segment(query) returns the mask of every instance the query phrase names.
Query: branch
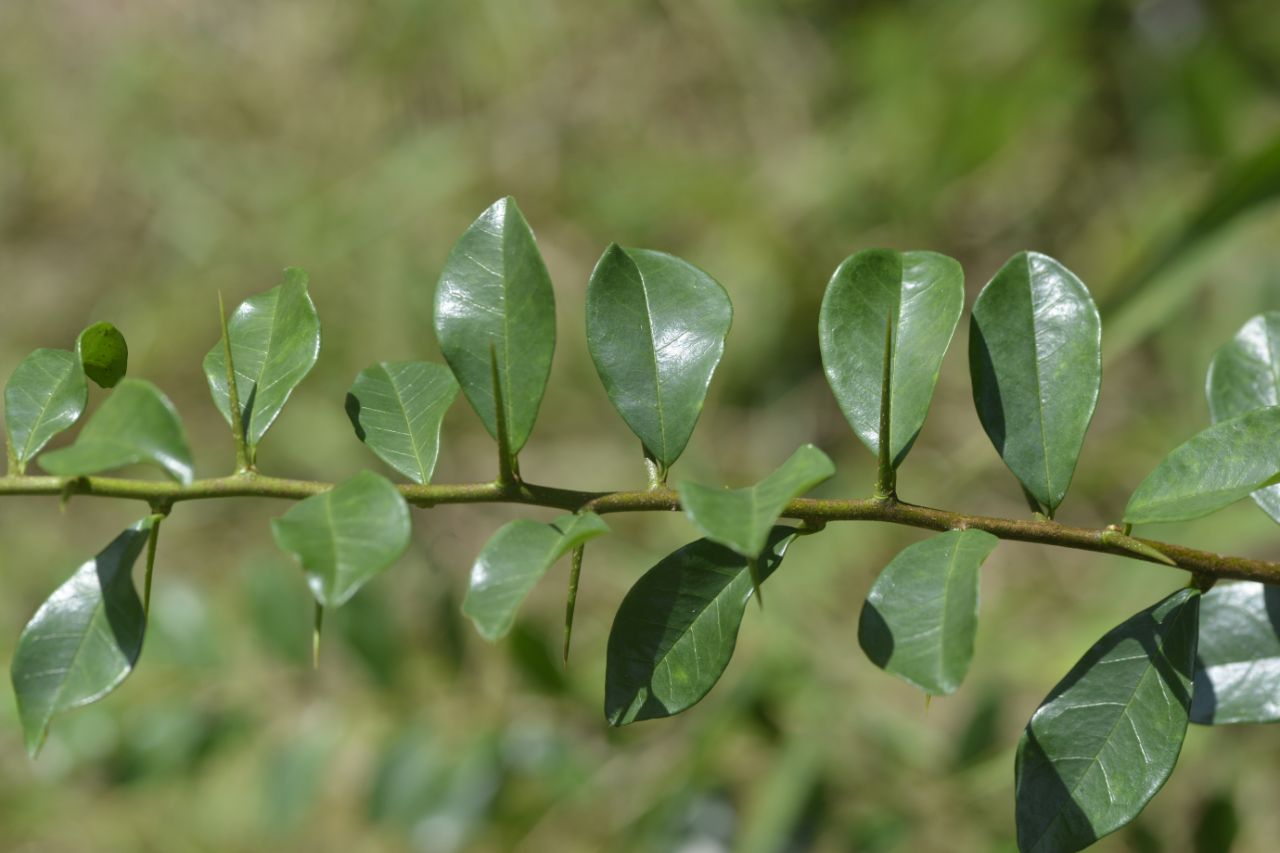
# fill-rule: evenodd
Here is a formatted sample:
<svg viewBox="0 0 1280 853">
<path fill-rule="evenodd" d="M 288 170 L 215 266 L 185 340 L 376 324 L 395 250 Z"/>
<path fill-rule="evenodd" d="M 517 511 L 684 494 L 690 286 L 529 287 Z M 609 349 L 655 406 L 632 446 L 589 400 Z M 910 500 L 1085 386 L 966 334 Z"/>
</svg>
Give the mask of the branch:
<svg viewBox="0 0 1280 853">
<path fill-rule="evenodd" d="M 832 521 L 878 521 L 938 531 L 968 528 L 981 529 L 1001 538 L 1115 555 L 1178 568 L 1208 579 L 1239 579 L 1280 585 L 1280 563 L 1214 553 L 1175 544 L 1120 535 L 1115 530 L 1074 527 L 1047 520 L 1022 520 L 964 514 L 892 500 L 874 499 L 801 499 L 789 502 L 782 516 L 819 526 Z M 103 477 L 0 476 L 0 496 L 89 496 L 143 500 L 153 505 L 217 498 L 254 497 L 299 500 L 333 489 L 332 483 L 251 475 L 198 480 L 186 486 L 172 482 Z M 588 504 L 596 513 L 680 511 L 678 492 L 664 487 L 642 491 L 588 492 L 518 482 L 441 485 L 398 485 L 407 502 L 424 508 L 442 504 L 512 503 L 576 511 Z"/>
</svg>

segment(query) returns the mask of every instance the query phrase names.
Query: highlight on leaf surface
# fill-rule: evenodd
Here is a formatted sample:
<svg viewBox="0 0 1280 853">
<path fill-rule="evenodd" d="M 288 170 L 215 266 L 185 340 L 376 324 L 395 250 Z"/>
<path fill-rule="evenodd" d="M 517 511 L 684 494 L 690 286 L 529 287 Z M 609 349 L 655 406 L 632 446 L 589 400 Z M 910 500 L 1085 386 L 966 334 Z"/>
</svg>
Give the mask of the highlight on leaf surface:
<svg viewBox="0 0 1280 853">
<path fill-rule="evenodd" d="M 320 346 L 320 325 L 318 315 L 308 292 L 308 275 L 298 268 L 287 268 L 283 283 L 241 303 L 228 320 L 231 359 L 235 369 L 237 395 L 241 410 L 241 421 L 252 464 L 256 447 L 280 413 L 293 391 L 317 362 Z M 229 425 L 233 425 L 224 348 L 221 337 L 204 358 L 203 367 L 214 403 Z"/>
<path fill-rule="evenodd" d="M 323 607 L 340 607 L 367 582 L 391 566 L 407 549 L 412 531 L 407 503 L 393 484 L 379 475 L 365 471 L 328 491 L 302 500 L 281 517 L 272 521 L 272 532 L 278 547 L 298 558 L 316 601 Z"/>
<path fill-rule="evenodd" d="M 53 715 L 97 701 L 115 689 L 132 671 L 142 648 L 146 617 L 132 579 L 132 568 L 146 545 L 152 523 L 150 516 L 123 532 L 95 557 L 84 564 L 45 601 L 21 633 L 11 666 L 11 677 L 28 752 L 34 757 L 43 743 Z"/>
<path fill-rule="evenodd" d="M 459 389 L 453 374 L 444 366 L 427 362 L 383 362 L 361 371 L 347 395 L 346 410 L 358 438 L 386 463 L 416 483 L 429 484 L 437 460 L 441 427 L 445 414 L 456 398 Z"/>
<path fill-rule="evenodd" d="M 672 254 L 642 249 L 625 249 L 615 244 L 607 249 L 592 273 L 586 298 L 586 326 L 589 351 L 612 404 L 664 473 L 685 449 L 702 409 L 712 376 L 720 361 L 732 320 L 732 307 L 726 290 L 706 272 Z"/>
<path fill-rule="evenodd" d="M 1253 582 L 1218 583 L 1203 596 L 1191 711 L 1191 722 L 1207 725 L 1274 722 L 1280 719 L 1280 587 Z"/>
<path fill-rule="evenodd" d="M 127 378 L 121 381 L 87 422 L 71 446 L 43 454 L 39 460 L 41 467 L 52 474 L 63 476 L 83 476 L 135 464 L 145 464 L 160 468 L 172 479 L 189 485 L 193 478 L 193 462 L 181 421 L 171 402 L 157 387 L 146 380 Z"/>
<path fill-rule="evenodd" d="M 718 681 L 733 653 L 741 620 L 754 588 L 749 559 L 709 539 L 700 539 L 670 554 L 642 576 L 624 598 L 615 617 L 608 640 L 604 714 L 611 725 L 619 726 L 637 721 L 675 715 L 700 701 Z M 794 527 L 777 526 L 769 534 L 764 556 L 759 562 L 757 581 L 764 582 L 777 568 L 798 532 Z"/>
<path fill-rule="evenodd" d="M 752 559 L 763 552 L 773 526 L 789 502 L 832 476 L 836 470 L 829 457 L 815 446 L 807 444 L 801 447 L 781 466 L 766 478 L 753 486 L 732 490 L 710 487 L 691 482 L 681 482 L 678 487 L 682 507 L 689 518 L 710 540 L 725 545 L 741 555 Z"/>
<path fill-rule="evenodd" d="M 17 466 L 16 474 L 22 472 L 27 464 L 53 437 L 76 423 L 83 412 L 87 401 L 88 387 L 79 360 L 74 353 L 64 350 L 40 348 L 34 351 L 21 362 L 10 377 L 4 389 L 5 425 L 10 451 Z"/>
<path fill-rule="evenodd" d="M 112 388 L 126 375 L 128 362 L 128 348 L 123 334 L 109 322 L 98 322 L 84 329 L 77 339 L 76 350 L 86 376 L 103 388 Z"/>
<path fill-rule="evenodd" d="M 1260 408 L 1280 405 L 1280 312 L 1268 312 L 1251 318 L 1228 343 L 1224 344 L 1214 355 L 1206 380 L 1206 393 L 1212 420 L 1215 424 Z M 1280 522 L 1280 485 L 1263 488 L 1250 496 L 1273 520 Z"/>
<path fill-rule="evenodd" d="M 827 286 L 819 317 L 819 342 L 825 373 L 840 407 L 858 437 L 874 453 L 879 453 L 882 394 L 882 368 L 885 358 L 886 319 L 890 327 L 892 346 L 890 390 L 890 458 L 895 467 L 900 464 L 915 440 L 925 420 L 944 357 L 962 312 L 964 301 L 964 275 L 959 263 L 945 255 L 924 251 L 902 252 L 884 249 L 870 249 L 856 253 L 840 264 Z"/>
<path fill-rule="evenodd" d="M 972 309 L 970 340 L 970 369 L 975 405 L 984 428 L 1005 463 L 1050 519 L 1065 496 L 1098 398 L 1101 378 L 1101 325 L 1097 308 L 1085 284 L 1058 261 L 1037 252 L 1022 252 L 1008 261 L 982 290 Z"/>
<path fill-rule="evenodd" d="M 579 545 L 610 531 L 604 520 L 593 512 L 562 516 L 548 525 L 527 520 L 516 520 L 505 525 L 486 543 L 471 570 L 469 587 L 462 609 L 486 640 L 493 641 L 505 636 L 513 625 L 517 611 L 527 595 L 555 562 Z"/>
<path fill-rule="evenodd" d="M 1200 592 L 1185 588 L 1123 622 L 1095 644 L 1050 693 L 1029 721 L 1018 748 L 1015 769 L 1016 825 L 1020 851 L 1043 853 L 1080 850 L 1130 822 L 1164 784 L 1175 766 L 1187 728 L 1196 651 Z"/>
<path fill-rule="evenodd" d="M 873 585 L 860 615 L 858 641 L 870 660 L 878 666 L 934 696 L 953 693 L 964 679 L 972 658 L 977 627 L 979 594 L 979 569 L 1000 540 L 984 530 L 952 530 L 906 547 L 886 566 Z"/>
<path fill-rule="evenodd" d="M 1129 523 L 1169 522 L 1193 519 L 1215 512 L 1276 481 L 1280 471 L 1280 406 L 1251 411 L 1203 430 L 1168 454 L 1135 490 L 1126 507 L 1124 518 Z"/>
<path fill-rule="evenodd" d="M 493 438 L 498 438 L 498 422 L 494 396 L 491 352 L 495 354 L 510 452 L 515 455 L 525 445 L 532 430 L 544 392 L 555 347 L 555 302 L 552 284 L 532 231 L 512 198 L 496 201 L 465 231 L 448 256 L 437 285 L 434 307 L 434 322 L 440 348 L 468 400 Z"/>
</svg>

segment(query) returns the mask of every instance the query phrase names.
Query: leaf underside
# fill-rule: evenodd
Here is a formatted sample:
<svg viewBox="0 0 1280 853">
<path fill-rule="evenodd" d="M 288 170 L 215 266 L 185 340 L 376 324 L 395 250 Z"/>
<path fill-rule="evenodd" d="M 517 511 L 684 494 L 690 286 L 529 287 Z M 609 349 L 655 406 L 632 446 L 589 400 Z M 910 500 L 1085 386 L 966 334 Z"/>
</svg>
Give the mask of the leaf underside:
<svg viewBox="0 0 1280 853">
<path fill-rule="evenodd" d="M 458 393 L 458 384 L 447 367 L 427 362 L 382 362 L 361 372 L 347 394 L 346 410 L 358 438 L 386 463 L 415 483 L 428 484 L 435 468 L 443 419 Z"/>
<path fill-rule="evenodd" d="M 5 424 L 10 446 L 21 470 L 55 435 L 75 424 L 83 413 L 87 400 L 88 386 L 78 358 L 74 353 L 64 350 L 41 348 L 26 357 L 13 372 L 4 389 Z"/>
</svg>

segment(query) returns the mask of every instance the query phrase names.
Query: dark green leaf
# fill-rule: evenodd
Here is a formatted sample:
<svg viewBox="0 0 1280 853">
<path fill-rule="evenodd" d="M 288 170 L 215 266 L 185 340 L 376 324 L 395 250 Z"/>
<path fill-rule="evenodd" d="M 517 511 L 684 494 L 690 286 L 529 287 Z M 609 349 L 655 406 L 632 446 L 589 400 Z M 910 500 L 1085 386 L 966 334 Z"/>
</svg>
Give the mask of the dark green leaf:
<svg viewBox="0 0 1280 853">
<path fill-rule="evenodd" d="M 126 375 L 128 361 L 128 350 L 126 341 L 122 333 L 113 324 L 106 322 L 100 322 L 85 328 L 77 339 L 76 348 L 85 374 L 102 388 L 112 388 Z"/>
<path fill-rule="evenodd" d="M 1250 319 L 1231 340 L 1215 353 L 1208 375 L 1206 387 L 1212 421 L 1217 423 L 1259 408 L 1280 405 L 1280 312 L 1269 312 Z M 1280 523 L 1280 486 L 1273 486 L 1253 493 L 1251 498 L 1272 518 Z"/>
<path fill-rule="evenodd" d="M 859 625 L 859 641 L 865 653 L 878 666 L 933 695 L 947 695 L 959 688 L 972 658 L 978 618 L 979 568 L 999 542 L 998 538 L 980 529 L 950 531 L 907 547 L 890 562 L 875 581 L 863 609 Z"/>
<path fill-rule="evenodd" d="M 273 535 L 278 546 L 297 557 L 302 564 L 314 597 L 323 607 L 337 607 L 347 601 L 360 587 L 393 564 L 405 551 L 409 543 L 411 528 L 408 506 L 395 486 L 381 476 L 365 471 L 326 492 L 306 499 L 272 522 Z"/>
<path fill-rule="evenodd" d="M 435 326 L 441 350 L 470 402 L 491 435 L 498 437 L 490 352 L 495 352 L 511 453 L 517 453 L 524 446 L 533 427 L 550 370 L 555 341 L 555 301 L 551 282 L 531 230 L 512 198 L 505 198 L 492 205 L 472 224 L 453 247 L 439 280 L 435 298 Z"/>
<path fill-rule="evenodd" d="M 687 516 L 711 540 L 727 546 L 745 557 L 755 557 L 763 551 L 771 529 L 789 502 L 835 474 L 834 466 L 826 454 L 812 445 L 803 445 L 773 473 L 754 486 L 732 490 L 709 487 L 690 482 L 681 482 L 678 487 L 681 503 Z"/>
<path fill-rule="evenodd" d="M 251 454 L 279 414 L 294 389 L 316 364 L 320 347 L 320 326 L 317 313 L 307 290 L 308 278 L 305 272 L 295 267 L 284 271 L 284 283 L 241 303 L 228 321 L 232 358 L 236 375 L 236 386 L 245 436 Z M 203 367 L 216 406 L 228 423 L 232 424 L 224 347 L 220 339 L 204 358 Z"/>
<path fill-rule="evenodd" d="M 973 306 L 970 342 L 970 368 L 975 403 L 983 426 L 1005 463 L 1050 517 L 1065 497 L 1098 396 L 1101 376 L 1099 314 L 1086 286 L 1056 260 L 1032 251 L 1015 255 L 984 288 Z"/>
<path fill-rule="evenodd" d="M 875 453 L 879 453 L 879 426 L 887 317 L 891 322 L 893 347 L 892 374 L 890 384 L 891 413 L 889 446 L 894 467 L 901 463 L 924 423 L 943 359 L 964 306 L 964 272 L 955 260 L 934 252 L 872 249 L 856 253 L 840 264 L 828 284 L 819 319 L 819 341 L 826 375 L 840 406 L 859 438 Z"/>
<path fill-rule="evenodd" d="M 444 366 L 427 362 L 383 362 L 360 372 L 347 396 L 347 412 L 358 437 L 385 462 L 418 484 L 429 484 L 436 463 L 441 426 L 445 414 L 458 394 L 458 385 L 451 372 Z"/>
<path fill-rule="evenodd" d="M 1280 588 L 1253 582 L 1219 583 L 1203 596 L 1191 720 L 1201 724 L 1262 723 L 1280 720 Z"/>
<path fill-rule="evenodd" d="M 720 677 L 732 656 L 740 623 L 754 588 L 748 559 L 708 539 L 700 539 L 672 553 L 644 574 L 626 595 L 615 618 L 608 640 L 605 713 L 610 725 L 619 726 L 640 720 L 671 716 L 692 706 L 706 695 Z M 770 533 L 766 557 L 761 559 L 757 577 L 763 582 L 777 567 L 797 533 L 794 528 L 778 526 Z"/>
<path fill-rule="evenodd" d="M 481 635 L 491 642 L 503 636 L 511 629 L 518 608 L 533 587 L 556 561 L 578 545 L 610 531 L 602 518 L 591 511 L 577 515 L 563 515 L 549 525 L 521 519 L 504 525 L 486 544 L 472 567 L 469 587 L 462 609 L 474 622 Z"/>
<path fill-rule="evenodd" d="M 1280 472 L 1280 407 L 1255 410 L 1205 429 L 1171 452 L 1139 486 L 1130 499 L 1123 520 L 1132 523 L 1181 521 L 1207 515 L 1273 483 Z"/>
<path fill-rule="evenodd" d="M 1162 786 L 1174 768 L 1186 732 L 1196 645 L 1199 592 L 1185 588 L 1125 621 L 1095 644 L 1048 696 L 1030 720 L 1019 745 L 1015 772 L 1017 836 L 1020 851 L 1043 853 L 1080 850 L 1131 821 Z"/>
<path fill-rule="evenodd" d="M 70 427 L 78 420 L 86 405 L 88 389 L 84 374 L 74 353 L 63 350 L 41 348 L 34 351 L 19 364 L 4 388 L 5 424 L 9 442 L 20 472 L 54 435 Z"/>
<path fill-rule="evenodd" d="M 592 358 L 613 405 L 663 470 L 670 467 L 684 450 L 700 414 L 711 378 L 722 356 L 732 317 L 732 307 L 726 290 L 704 271 L 674 256 L 657 251 L 621 248 L 615 244 L 608 248 L 593 271 L 587 293 L 587 339 Z"/>
<path fill-rule="evenodd" d="M 43 454 L 39 464 L 49 473 L 62 476 L 84 476 L 133 464 L 147 464 L 159 467 L 176 480 L 188 485 L 194 476 L 192 458 L 178 414 L 167 397 L 148 381 L 130 378 L 123 380 L 86 423 L 72 446 Z"/>
<path fill-rule="evenodd" d="M 47 599 L 21 633 L 10 670 L 28 752 L 34 757 L 43 743 L 51 718 L 58 713 L 97 701 L 117 687 L 131 672 L 141 651 L 145 626 L 145 612 L 132 581 L 132 567 L 146 545 L 152 522 L 148 517 L 124 532 L 94 558 L 84 564 Z"/>
</svg>

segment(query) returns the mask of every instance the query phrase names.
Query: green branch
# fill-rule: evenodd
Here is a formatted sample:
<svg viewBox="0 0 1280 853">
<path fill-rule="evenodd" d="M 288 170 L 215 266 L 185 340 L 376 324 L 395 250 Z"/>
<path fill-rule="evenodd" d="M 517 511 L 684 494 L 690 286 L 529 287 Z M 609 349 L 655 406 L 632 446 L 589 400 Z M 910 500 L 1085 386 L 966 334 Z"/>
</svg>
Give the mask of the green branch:
<svg viewBox="0 0 1280 853">
<path fill-rule="evenodd" d="M 1223 555 L 1169 543 L 1118 535 L 1112 530 L 1074 527 L 1051 521 L 976 516 L 907 503 L 868 499 L 799 499 L 789 502 L 782 516 L 816 525 L 834 521 L 877 521 L 931 530 L 980 529 L 1004 539 L 1103 553 L 1178 568 L 1207 578 L 1249 580 L 1280 585 L 1280 563 L 1270 561 Z M 0 476 L 0 496 L 86 496 L 133 499 L 155 504 L 220 498 L 249 497 L 301 500 L 333 489 L 332 483 L 259 476 L 251 479 L 237 476 L 197 480 L 186 486 L 172 482 L 103 477 Z M 596 514 L 681 510 L 678 493 L 668 487 L 640 491 L 588 492 L 518 482 L 513 484 L 487 483 L 427 485 L 402 484 L 397 487 L 408 503 L 425 508 L 441 504 L 511 503 L 575 511 L 588 504 Z"/>
</svg>

